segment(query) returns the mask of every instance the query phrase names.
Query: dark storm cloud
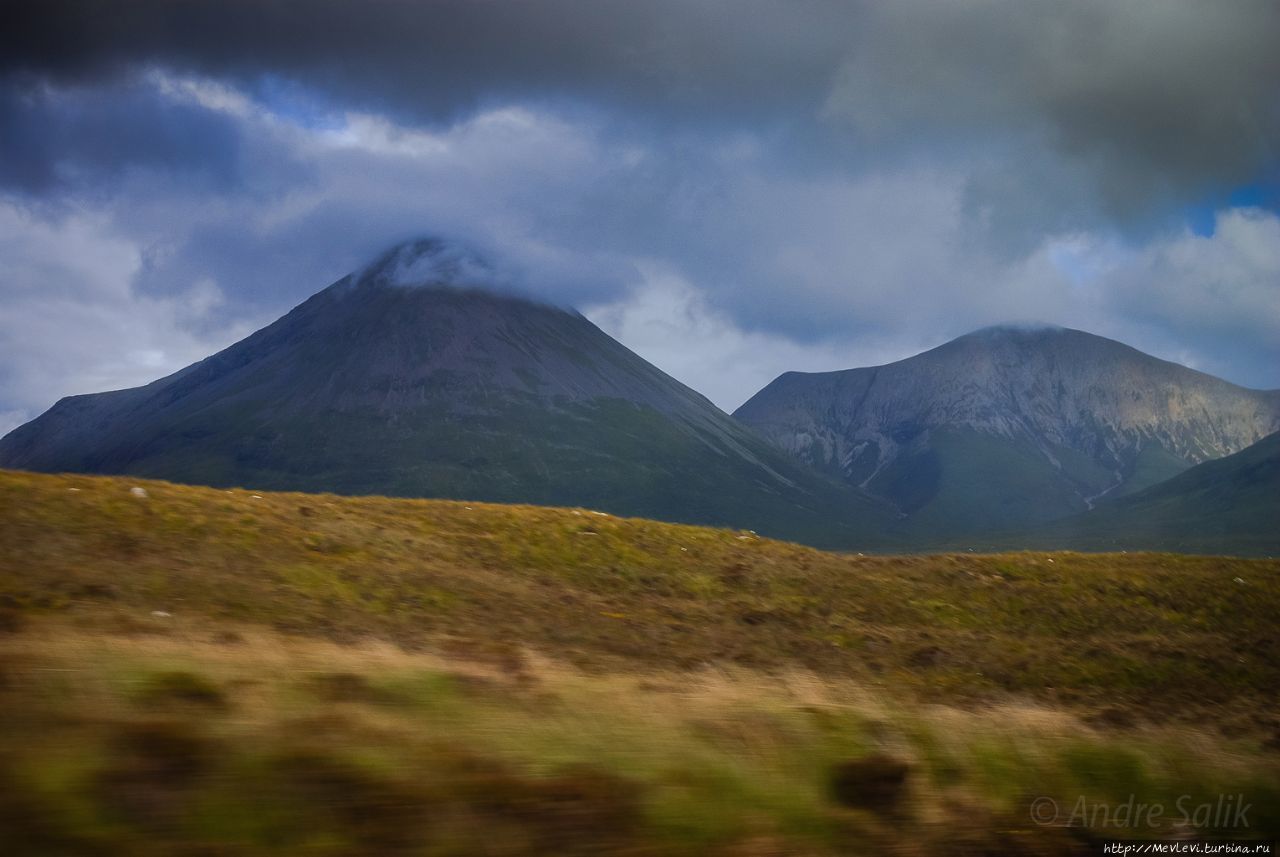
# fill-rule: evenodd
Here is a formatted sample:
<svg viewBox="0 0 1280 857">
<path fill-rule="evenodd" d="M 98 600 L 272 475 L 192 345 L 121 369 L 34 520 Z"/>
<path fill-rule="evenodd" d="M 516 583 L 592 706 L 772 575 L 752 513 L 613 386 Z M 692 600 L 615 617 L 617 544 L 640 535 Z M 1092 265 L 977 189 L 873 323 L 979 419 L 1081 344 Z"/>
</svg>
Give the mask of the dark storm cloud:
<svg viewBox="0 0 1280 857">
<path fill-rule="evenodd" d="M 198 107 L 157 98 L 154 88 L 123 80 L 109 87 L 53 88 L 28 81 L 0 89 L 0 187 L 28 194 L 45 194 L 74 184 L 80 190 L 134 168 L 150 169 L 228 188 L 238 183 L 241 140 L 238 125 L 228 117 Z"/>
<path fill-rule="evenodd" d="M 866 27 L 832 91 L 827 109 L 872 139 L 914 137 L 933 145 L 945 133 L 953 146 L 977 143 L 989 156 L 970 186 L 971 202 L 1000 214 L 999 203 L 1027 193 L 1011 184 L 1034 181 L 1042 200 L 1052 200 L 1060 211 L 1090 204 L 1077 192 L 1083 180 L 1105 210 L 1119 217 L 1139 216 L 1162 203 L 1179 203 L 1263 178 L 1275 179 L 1280 143 L 1280 5 L 1270 0 L 1212 3 L 1145 0 L 1051 3 L 992 0 L 972 3 L 882 3 L 870 8 Z M 1045 153 L 1066 161 L 1067 170 Z M 1052 213 L 1039 213 L 1051 225 Z"/>
<path fill-rule="evenodd" d="M 53 0 L 47 3 L 7 3 L 7 26 L 0 47 L 5 67 L 76 79 L 140 63 L 158 63 L 197 73 L 252 78 L 267 72 L 299 79 L 338 96 L 435 119 L 466 111 L 489 99 L 579 93 L 617 103 L 655 103 L 692 109 L 712 103 L 728 109 L 791 106 L 798 93 L 808 90 L 813 107 L 838 56 L 846 22 L 825 2 L 797 2 L 784 8 L 769 0 L 694 2 L 688 0 L 491 2 L 487 0 L 311 0 L 133 0 L 117 3 L 94 0 Z"/>
<path fill-rule="evenodd" d="M 976 147 L 1027 182 L 1052 169 L 1034 154 L 1046 146 L 1076 164 L 1076 175 L 1043 177 L 1064 189 L 1084 175 L 1097 199 L 1068 200 L 1084 213 L 1095 201 L 1113 215 L 1130 216 L 1160 202 L 1193 200 L 1275 168 L 1280 130 L 1280 5 L 1270 0 L 1203 3 L 1196 0 L 1085 0 L 1069 3 L 1028 0 L 837 2 L 833 0 L 537 0 L 533 2 L 357 0 L 44 0 L 6 4 L 0 49 L 4 69 L 77 79 L 147 63 L 259 85 L 265 74 L 296 80 L 335 99 L 421 121 L 451 120 L 484 104 L 563 98 L 689 120 L 729 123 L 766 118 L 811 128 L 798 147 L 804 158 L 820 151 L 852 161 L 920 149 L 944 152 Z M 971 188 L 972 205 L 995 209 L 1012 197 L 994 167 Z"/>
</svg>

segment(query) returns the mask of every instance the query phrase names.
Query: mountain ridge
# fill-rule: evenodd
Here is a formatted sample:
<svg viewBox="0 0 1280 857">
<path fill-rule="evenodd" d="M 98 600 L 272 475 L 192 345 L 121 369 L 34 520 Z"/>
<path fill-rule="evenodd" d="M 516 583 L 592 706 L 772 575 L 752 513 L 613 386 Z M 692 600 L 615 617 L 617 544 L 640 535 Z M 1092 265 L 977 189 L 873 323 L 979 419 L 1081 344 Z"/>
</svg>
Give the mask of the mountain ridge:
<svg viewBox="0 0 1280 857">
<path fill-rule="evenodd" d="M 578 312 L 520 295 L 515 280 L 464 247 L 429 238 L 396 246 L 238 343 L 143 387 L 63 398 L 44 414 L 0 439 L 0 466 L 43 471 L 128 474 L 219 486 L 586 506 L 657 519 L 747 528 L 824 547 L 917 550 L 957 537 L 1033 529 L 1141 491 L 1199 463 L 1236 452 L 1280 427 L 1280 391 L 1251 391 L 1094 334 L 1048 324 L 986 327 L 899 362 L 834 372 L 782 374 L 729 417 L 701 395 L 623 347 Z"/>
<path fill-rule="evenodd" d="M 821 373 L 783 373 L 733 413 L 786 452 L 820 470 L 893 501 L 925 532 L 958 531 L 1036 523 L 1086 510 L 1101 499 L 1143 489 L 1197 463 L 1235 452 L 1280 428 L 1280 390 L 1254 391 L 1145 354 L 1127 345 L 1070 328 L 1001 326 L 981 329 L 904 360 L 878 366 Z M 977 490 L 984 481 L 994 488 Z"/>
<path fill-rule="evenodd" d="M 0 439 L 0 465 L 29 470 L 132 474 L 209 485 L 588 506 L 622 514 L 749 528 L 811 542 L 849 546 L 875 539 L 891 513 L 879 503 L 796 464 L 692 390 L 634 354 L 579 314 L 518 295 L 476 287 L 488 270 L 452 245 L 427 240 L 401 246 L 307 299 L 276 321 L 217 354 L 140 388 L 66 398 L 35 420 Z"/>
</svg>

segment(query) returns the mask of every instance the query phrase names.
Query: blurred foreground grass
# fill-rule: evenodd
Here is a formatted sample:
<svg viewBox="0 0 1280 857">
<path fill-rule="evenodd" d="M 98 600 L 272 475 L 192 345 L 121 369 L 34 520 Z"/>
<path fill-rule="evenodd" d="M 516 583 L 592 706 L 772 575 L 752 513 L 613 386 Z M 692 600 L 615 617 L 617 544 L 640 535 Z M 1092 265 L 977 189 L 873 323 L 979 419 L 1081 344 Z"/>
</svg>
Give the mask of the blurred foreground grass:
<svg viewBox="0 0 1280 857">
<path fill-rule="evenodd" d="M 1209 558 L 1027 554 L 895 558 L 832 555 L 732 532 L 623 520 L 579 510 L 219 491 L 129 480 L 0 474 L 0 852 L 7 854 L 719 854 L 1061 854 L 1081 852 L 1103 835 L 1280 834 L 1280 724 L 1275 711 L 1280 563 Z M 1030 810 L 1037 796 L 1054 799 L 1064 822 L 1078 803 L 1117 808 L 1130 799 L 1167 808 L 1159 828 L 1037 823 Z M 1240 793 L 1251 806 L 1247 831 L 1213 818 L 1175 829 L 1181 813 Z"/>
</svg>

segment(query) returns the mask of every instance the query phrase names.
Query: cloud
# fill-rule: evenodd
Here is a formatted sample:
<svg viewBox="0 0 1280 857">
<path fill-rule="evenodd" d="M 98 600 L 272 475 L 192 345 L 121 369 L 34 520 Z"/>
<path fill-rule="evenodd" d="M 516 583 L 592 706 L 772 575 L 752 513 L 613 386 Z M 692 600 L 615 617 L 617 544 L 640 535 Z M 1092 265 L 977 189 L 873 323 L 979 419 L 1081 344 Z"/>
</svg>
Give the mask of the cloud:
<svg viewBox="0 0 1280 857">
<path fill-rule="evenodd" d="M 1261 339 L 1273 347 L 1280 347 L 1280 332 L 1272 321 L 1280 317 L 1280 216 L 1256 209 L 1236 209 L 1219 213 L 1213 236 L 1199 236 L 1186 231 L 1143 248 L 1109 272 L 1107 286 L 1112 299 L 1126 310 L 1186 328 L 1195 327 L 1207 333 L 1244 335 L 1251 339 Z"/>
<path fill-rule="evenodd" d="M 571 125 L 552 116 L 509 108 L 482 113 L 440 130 L 401 129 L 374 115 L 345 113 L 321 131 L 300 127 L 267 115 L 250 117 L 243 123 L 260 165 L 249 167 L 249 185 L 281 184 L 276 193 L 227 193 L 192 207 L 188 195 L 130 191 L 148 217 L 131 217 L 126 229 L 142 246 L 164 248 L 148 256 L 137 277 L 144 293 L 160 295 L 207 277 L 218 283 L 235 306 L 286 307 L 365 264 L 392 244 L 426 235 L 449 239 L 469 247 L 502 270 L 513 287 L 563 305 L 614 295 L 635 277 L 629 262 L 587 239 L 600 219 L 590 205 L 596 188 L 611 182 L 614 171 L 625 167 L 629 154 L 602 141 L 590 125 Z M 280 182 L 277 163 L 306 165 L 295 181 Z"/>
<path fill-rule="evenodd" d="M 96 186 L 134 169 L 158 170 L 199 190 L 234 185 L 240 177 L 238 125 L 227 116 L 173 99 L 161 98 L 147 81 L 124 80 L 107 87 L 52 88 L 46 85 L 0 88 L 0 187 L 31 194 L 42 194 L 70 187 Z"/>
<path fill-rule="evenodd" d="M 1193 201 L 1276 170 L 1280 115 L 1273 82 L 1280 77 L 1280 7 L 1270 0 L 1209 4 L 1193 0 L 1084 0 L 1067 4 L 1041 0 L 900 0 L 890 3 L 831 0 L 656 0 L 652 2 L 547 0 L 513 3 L 388 0 L 186 0 L 135 0 L 125 4 L 47 0 L 39 5 L 12 3 L 0 41 L 0 68 L 16 79 L 84 80 L 125 69 L 156 67 L 229 81 L 271 102 L 289 81 L 338 105 L 396 117 L 398 122 L 444 124 L 496 106 L 577 103 L 671 127 L 778 129 L 803 157 L 868 164 L 924 153 L 931 158 L 983 158 L 1037 187 L 1058 162 L 1086 178 L 1088 194 L 1070 204 L 1081 219 L 1097 210 L 1119 217 L 1146 215 L 1159 203 Z M 989 174 L 973 188 L 973 206 L 999 216 L 1007 206 L 1035 201 L 1035 188 L 1012 189 Z M 1059 191 L 1076 185 L 1053 175 Z"/>
<path fill-rule="evenodd" d="M 5 403 L 3 420 L 14 424 L 32 418 L 62 396 L 140 385 L 202 358 L 250 332 L 262 319 L 217 329 L 203 336 L 191 329 L 221 301 L 221 294 L 208 282 L 184 292 L 157 298 L 138 295 L 129 285 L 141 261 L 134 245 L 111 236 L 109 226 L 100 215 L 69 214 L 53 222 L 37 218 L 9 203 L 0 206 L 0 258 L 4 258 L 6 272 L 0 284 L 5 296 L 5 311 L 0 318 L 0 402 Z"/>
<path fill-rule="evenodd" d="M 655 259 L 697 286 L 715 310 L 748 330 L 765 330 L 795 339 L 877 334 L 909 325 L 928 334 L 991 320 L 992 307 L 1028 316 L 1045 307 L 1041 292 L 1016 289 L 998 269 L 1003 263 L 971 238 L 963 209 L 964 175 L 937 169 L 861 174 L 798 174 L 750 137 L 734 134 L 699 145 L 676 145 L 642 136 L 621 140 L 593 117 L 563 116 L 521 108 L 495 108 L 440 129 L 403 128 L 378 115 L 338 113 L 316 129 L 252 108 L 198 82 L 152 75 L 155 97 L 235 122 L 243 184 L 196 191 L 167 181 L 169 167 L 162 163 L 105 178 L 106 190 L 86 180 L 60 196 L 100 214 L 118 235 L 136 245 L 141 259 L 133 281 L 137 293 L 159 298 L 212 281 L 228 298 L 207 320 L 218 324 L 268 309 L 281 311 L 366 262 L 390 244 L 426 233 L 456 240 L 488 258 L 524 291 L 562 305 L 598 304 L 618 299 L 644 282 L 636 265 Z M 117 200 L 128 200 L 127 217 L 117 214 Z"/>
<path fill-rule="evenodd" d="M 7 4 L 0 69 L 80 80 L 136 65 L 160 65 L 183 72 L 246 81 L 268 74 L 301 81 L 334 97 L 373 108 L 447 119 L 497 101 L 570 94 L 617 103 L 692 111 L 714 102 L 744 113 L 793 105 L 797 92 L 819 88 L 839 52 L 846 17 L 838 3 L 808 2 L 784 6 L 774 0 L 661 0 L 642 4 L 613 0 L 584 4 L 568 0 L 509 3 L 389 0 L 282 0 L 267 5 L 251 0 L 190 0 L 178 5 L 162 0 L 141 0 L 110 6 L 85 0 L 51 0 L 37 8 L 21 3 Z"/>
<path fill-rule="evenodd" d="M 776 333 L 743 330 L 731 316 L 711 305 L 697 288 L 679 276 L 656 266 L 642 265 L 643 282 L 634 292 L 613 302 L 588 306 L 583 313 L 602 329 L 669 374 L 698 391 L 726 411 L 732 411 L 771 380 L 786 371 L 828 371 L 901 358 L 913 352 L 898 341 L 878 341 L 868 337 L 849 337 L 805 343 Z"/>
<path fill-rule="evenodd" d="M 121 116 L 138 138 L 153 138 L 190 118 L 193 129 L 224 128 L 235 142 L 234 181 L 199 181 L 208 160 L 197 145 L 182 163 L 137 150 L 123 167 L 98 169 L 108 155 L 92 146 L 96 127 L 76 146 L 41 146 L 42 158 L 72 180 L 10 189 L 11 204 L 52 221 L 72 212 L 95 212 L 105 231 L 134 246 L 140 258 L 132 283 L 139 293 L 157 298 L 214 281 L 229 300 L 213 317 L 226 322 L 228 313 L 286 308 L 365 263 L 394 243 L 426 234 L 455 239 L 475 247 L 510 272 L 523 289 L 562 304 L 605 298 L 635 277 L 629 263 L 583 243 L 566 243 L 566 234 L 599 221 L 592 196 L 634 158 L 634 148 L 604 141 L 596 127 L 518 108 L 494 109 L 440 129 L 401 128 L 378 115 L 348 112 L 329 115 L 323 127 L 311 127 L 267 110 L 214 83 L 153 72 L 129 82 L 128 99 L 154 106 Z M 57 117 L 80 114 L 89 97 L 79 89 L 50 89 L 42 95 L 41 114 Z M 114 101 L 95 106 L 94 116 L 114 117 Z M 44 128 L 46 139 L 63 139 Z"/>
<path fill-rule="evenodd" d="M 868 6 L 868 17 L 828 99 L 825 109 L 867 136 L 897 142 L 912 135 L 936 147 L 942 133 L 946 145 L 984 144 L 1002 135 L 1031 149 L 1044 145 L 1063 158 L 1090 170 L 1103 204 L 1121 213 L 1171 194 L 1204 194 L 1219 185 L 1251 182 L 1280 155 L 1280 106 L 1275 97 L 1275 81 L 1280 78 L 1280 6 L 1266 0 L 1211 5 L 1185 0 L 1084 0 L 1068 4 L 1019 0 L 982 0 L 964 3 L 905 2 Z M 1018 173 L 1020 164 L 1004 162 L 1005 171 Z"/>
<path fill-rule="evenodd" d="M 964 291 L 949 295 L 945 287 L 915 295 L 897 294 L 903 305 L 897 314 L 868 313 L 865 326 L 833 326 L 821 335 L 794 336 L 763 325 L 746 327 L 730 312 L 711 302 L 706 292 L 659 264 L 641 264 L 642 284 L 620 299 L 586 307 L 585 314 L 602 329 L 729 412 L 785 371 L 819 372 L 885 364 L 914 355 L 979 327 L 994 324 L 1040 327 L 1049 319 L 1132 344 L 1145 352 L 1258 388 L 1277 388 L 1276 366 L 1280 365 L 1280 335 L 1273 321 L 1280 317 L 1280 216 L 1255 210 L 1220 211 L 1216 233 L 1209 238 L 1185 232 L 1167 236 L 1135 250 L 1107 237 L 1080 233 L 1049 241 L 1019 263 L 986 267 L 993 281 L 984 299 L 970 300 Z M 962 255 L 948 261 L 966 265 Z M 881 290 L 889 300 L 894 290 Z"/>
<path fill-rule="evenodd" d="M 1161 338 L 1180 351 L 1183 360 L 1214 374 L 1225 374 L 1253 387 L 1278 387 L 1275 368 L 1280 362 L 1280 239 L 1280 216 L 1263 210 L 1246 208 L 1219 211 L 1213 236 L 1198 236 L 1186 230 L 1120 256 L 1100 275 L 1094 287 L 1106 298 L 1111 314 L 1160 332 Z"/>
</svg>

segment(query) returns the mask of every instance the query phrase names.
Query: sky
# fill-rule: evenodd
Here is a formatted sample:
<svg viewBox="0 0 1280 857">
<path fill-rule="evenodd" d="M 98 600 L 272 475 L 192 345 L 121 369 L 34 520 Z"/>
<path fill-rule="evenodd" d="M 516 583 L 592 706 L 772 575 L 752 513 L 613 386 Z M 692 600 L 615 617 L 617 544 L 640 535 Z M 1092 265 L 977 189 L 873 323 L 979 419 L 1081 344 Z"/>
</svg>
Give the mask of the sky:
<svg viewBox="0 0 1280 857">
<path fill-rule="evenodd" d="M 229 345 L 401 240 L 430 234 L 459 242 L 500 265 L 527 292 L 582 311 L 611 335 L 730 411 L 784 370 L 820 371 L 891 362 L 991 323 L 1046 322 L 1088 330 L 1250 387 L 1280 388 L 1280 27 L 1280 4 L 1270 0 L 894 0 L 522 0 L 0 0 L 0 428 L 1 432 L 37 415 L 62 396 L 143 384 Z"/>
</svg>

